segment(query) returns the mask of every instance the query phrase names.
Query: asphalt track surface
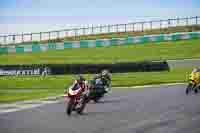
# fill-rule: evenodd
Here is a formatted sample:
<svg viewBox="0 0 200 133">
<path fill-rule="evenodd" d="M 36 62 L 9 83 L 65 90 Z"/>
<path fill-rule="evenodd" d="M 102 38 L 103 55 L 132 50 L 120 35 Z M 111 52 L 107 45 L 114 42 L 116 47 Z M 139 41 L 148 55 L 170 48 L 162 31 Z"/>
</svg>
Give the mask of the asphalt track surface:
<svg viewBox="0 0 200 133">
<path fill-rule="evenodd" d="M 183 59 L 181 60 L 167 60 L 167 62 L 170 67 L 170 68 L 175 69 L 176 68 L 191 67 L 196 67 L 200 66 L 200 59 Z"/>
<path fill-rule="evenodd" d="M 116 89 L 112 91 L 112 93 L 104 97 L 101 103 L 97 104 L 92 103 L 88 104 L 84 114 L 80 116 L 75 113 L 74 112 L 70 118 L 65 113 L 65 106 L 63 101 L 59 101 L 59 103 L 46 105 L 31 109 L 15 112 L 0 115 L 0 132 L 3 133 L 200 133 L 200 94 L 191 94 L 186 96 L 184 92 L 185 90 L 185 85 L 175 85 L 177 86 L 155 87 L 143 89 L 142 88 L 134 90 L 128 89 Z"/>
</svg>

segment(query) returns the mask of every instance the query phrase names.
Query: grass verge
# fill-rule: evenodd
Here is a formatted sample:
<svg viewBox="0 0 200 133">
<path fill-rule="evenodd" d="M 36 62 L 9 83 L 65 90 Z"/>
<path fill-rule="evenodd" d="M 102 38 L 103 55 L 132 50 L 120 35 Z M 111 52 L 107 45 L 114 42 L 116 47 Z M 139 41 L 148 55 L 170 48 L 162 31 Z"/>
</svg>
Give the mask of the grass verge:
<svg viewBox="0 0 200 133">
<path fill-rule="evenodd" d="M 47 76 L 46 78 L 42 79 L 38 76 L 34 76 L 12 77 L 1 77 L 0 82 L 0 103 L 11 102 L 22 100 L 36 99 L 48 96 L 52 96 L 60 94 L 64 93 L 63 92 L 65 87 L 67 87 L 71 84 L 73 79 L 73 75 L 63 75 L 61 76 Z M 186 82 L 188 77 L 188 74 L 191 72 L 192 68 L 183 68 L 179 69 L 175 69 L 170 71 L 171 72 L 166 71 L 158 72 L 148 72 L 126 73 L 117 73 L 112 75 L 112 85 L 113 87 L 120 86 L 128 86 L 147 85 L 156 84 L 169 83 Z M 85 75 L 87 79 L 91 78 L 92 75 Z M 8 90 L 7 92 L 4 90 Z M 30 91 L 25 91 L 28 90 Z"/>
<path fill-rule="evenodd" d="M 196 58 L 200 58 L 200 39 L 194 39 L 192 40 L 173 41 L 165 42 L 149 43 L 133 45 L 116 46 L 97 48 L 87 48 L 75 49 L 55 50 L 51 50 L 46 52 L 17 54 L 0 55 L 0 64 L 56 64 L 68 64 L 91 63 L 104 63 L 127 62 L 139 61 L 150 60 L 158 60 L 175 59 Z"/>
</svg>

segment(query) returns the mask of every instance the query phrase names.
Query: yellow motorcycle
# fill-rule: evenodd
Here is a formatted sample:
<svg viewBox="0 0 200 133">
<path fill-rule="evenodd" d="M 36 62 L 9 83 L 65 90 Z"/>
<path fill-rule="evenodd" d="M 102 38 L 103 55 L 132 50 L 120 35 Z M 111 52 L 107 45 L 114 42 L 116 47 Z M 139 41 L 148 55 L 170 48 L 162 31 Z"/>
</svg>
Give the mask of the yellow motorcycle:
<svg viewBox="0 0 200 133">
<path fill-rule="evenodd" d="M 188 94 L 193 91 L 196 93 L 198 93 L 200 90 L 200 68 L 197 68 L 193 69 L 193 70 L 189 76 L 189 81 L 188 85 L 186 89 L 186 92 L 184 93 Z"/>
</svg>

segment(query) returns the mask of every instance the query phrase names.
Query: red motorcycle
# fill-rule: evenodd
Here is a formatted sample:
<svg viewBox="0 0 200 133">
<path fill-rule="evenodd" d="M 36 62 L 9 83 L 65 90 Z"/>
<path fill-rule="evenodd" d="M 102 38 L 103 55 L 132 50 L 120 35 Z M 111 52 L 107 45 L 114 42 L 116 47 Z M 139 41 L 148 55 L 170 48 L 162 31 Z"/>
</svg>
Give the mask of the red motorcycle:
<svg viewBox="0 0 200 133">
<path fill-rule="evenodd" d="M 78 114 L 82 114 L 83 111 L 87 103 L 87 94 L 89 93 L 83 94 L 82 89 L 78 83 L 75 83 L 71 86 L 70 86 L 67 92 L 66 94 L 65 92 L 64 98 L 65 96 L 65 101 L 67 104 L 66 109 L 66 113 L 67 115 L 71 115 L 72 111 L 74 111 L 78 113 Z M 86 90 L 86 91 L 87 92 L 89 90 Z M 84 88 L 86 89 L 88 88 Z"/>
</svg>

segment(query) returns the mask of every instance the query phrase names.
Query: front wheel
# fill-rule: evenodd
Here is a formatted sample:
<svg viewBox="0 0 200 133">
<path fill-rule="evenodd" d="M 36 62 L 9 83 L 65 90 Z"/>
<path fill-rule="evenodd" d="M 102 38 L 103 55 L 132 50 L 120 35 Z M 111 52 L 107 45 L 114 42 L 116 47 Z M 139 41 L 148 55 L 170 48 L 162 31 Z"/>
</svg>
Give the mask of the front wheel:
<svg viewBox="0 0 200 133">
<path fill-rule="evenodd" d="M 74 103 L 74 98 L 70 98 L 70 99 L 67 106 L 66 110 L 66 114 L 69 115 L 71 115 L 72 109 L 73 111 Z"/>
<path fill-rule="evenodd" d="M 98 96 L 94 98 L 94 102 L 97 103 L 98 103 L 101 98 L 102 97 Z"/>
<path fill-rule="evenodd" d="M 191 83 L 189 83 L 186 89 L 185 93 L 188 94 L 189 94 L 189 91 L 190 93 L 193 87 L 193 84 Z"/>
<path fill-rule="evenodd" d="M 200 90 L 200 86 L 195 87 L 195 90 L 194 91 L 196 95 Z"/>
<path fill-rule="evenodd" d="M 100 94 L 99 94 L 94 98 L 94 102 L 97 103 L 98 103 L 101 98 L 104 97 L 104 93 Z"/>
<path fill-rule="evenodd" d="M 85 107 L 88 102 L 88 98 L 84 97 L 82 102 L 80 108 L 77 109 L 77 113 L 80 114 L 82 114 Z"/>
</svg>

